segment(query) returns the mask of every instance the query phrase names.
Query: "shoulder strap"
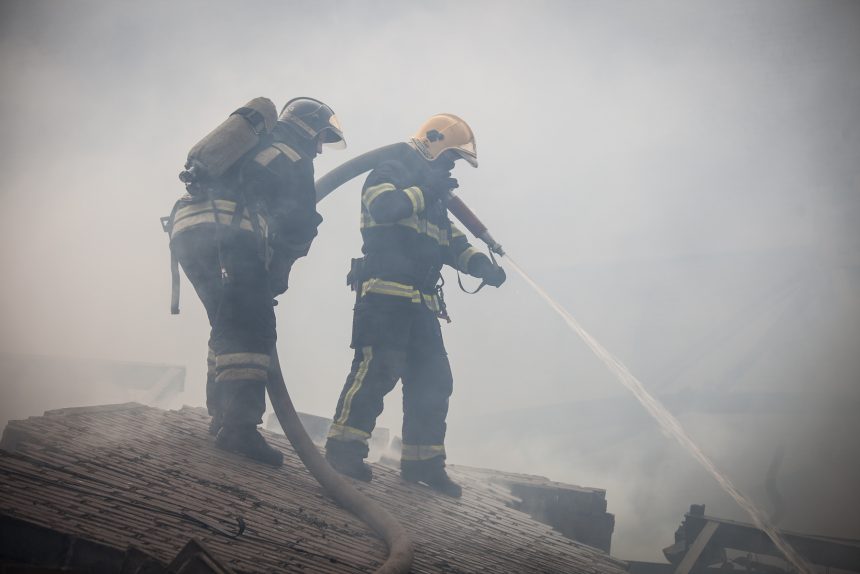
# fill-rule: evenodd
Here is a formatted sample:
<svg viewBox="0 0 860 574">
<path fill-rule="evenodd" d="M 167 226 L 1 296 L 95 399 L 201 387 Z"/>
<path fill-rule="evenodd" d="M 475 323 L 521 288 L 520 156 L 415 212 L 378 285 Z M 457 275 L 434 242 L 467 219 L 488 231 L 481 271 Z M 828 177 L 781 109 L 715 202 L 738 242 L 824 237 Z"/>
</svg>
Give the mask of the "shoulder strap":
<svg viewBox="0 0 860 574">
<path fill-rule="evenodd" d="M 457 271 L 458 284 L 462 291 L 468 294 L 475 294 L 479 292 L 486 284 L 486 282 L 482 280 L 479 286 L 473 291 L 468 291 L 464 286 L 461 279 L 461 275 L 459 269 Z"/>
<path fill-rule="evenodd" d="M 291 147 L 281 142 L 275 142 L 270 145 L 275 148 L 294 162 L 298 162 L 301 158 L 301 154 Z"/>
<path fill-rule="evenodd" d="M 172 315 L 178 315 L 180 312 L 179 306 L 180 296 L 180 280 L 178 260 L 174 252 L 171 249 L 171 260 L 170 264 L 171 278 L 171 300 L 170 311 Z"/>
<path fill-rule="evenodd" d="M 258 111 L 252 108 L 246 107 L 241 107 L 232 113 L 231 115 L 237 115 L 241 116 L 249 122 L 255 132 L 258 136 L 265 132 L 266 132 L 266 124 L 264 116 Z"/>
</svg>

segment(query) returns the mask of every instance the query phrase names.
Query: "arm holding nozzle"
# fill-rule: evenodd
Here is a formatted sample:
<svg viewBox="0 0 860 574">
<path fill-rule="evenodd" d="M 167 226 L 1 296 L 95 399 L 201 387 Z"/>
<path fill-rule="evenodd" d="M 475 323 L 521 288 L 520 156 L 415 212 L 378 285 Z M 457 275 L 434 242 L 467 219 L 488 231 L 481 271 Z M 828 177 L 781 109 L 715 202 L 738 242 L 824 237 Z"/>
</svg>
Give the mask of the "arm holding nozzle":
<svg viewBox="0 0 860 574">
<path fill-rule="evenodd" d="M 490 250 L 500 256 L 505 256 L 505 253 L 502 247 L 491 235 L 488 230 L 487 232 L 477 237 L 487 244 Z"/>
</svg>

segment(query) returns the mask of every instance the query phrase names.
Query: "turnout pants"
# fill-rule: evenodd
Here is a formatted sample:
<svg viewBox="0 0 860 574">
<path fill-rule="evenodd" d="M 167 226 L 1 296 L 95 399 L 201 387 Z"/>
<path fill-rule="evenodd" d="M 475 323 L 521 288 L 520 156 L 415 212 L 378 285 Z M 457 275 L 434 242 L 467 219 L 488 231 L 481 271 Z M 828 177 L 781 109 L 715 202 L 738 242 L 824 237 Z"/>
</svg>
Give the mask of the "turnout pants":
<svg viewBox="0 0 860 574">
<path fill-rule="evenodd" d="M 209 345 L 206 397 L 210 415 L 222 417 L 225 427 L 255 426 L 261 423 L 265 407 L 265 391 L 271 352 L 276 340 L 275 317 L 265 266 L 259 255 L 259 249 L 253 233 L 221 225 L 216 236 L 215 224 L 196 226 L 173 237 L 171 248 L 205 307 L 211 327 Z"/>
<path fill-rule="evenodd" d="M 398 380 L 402 380 L 403 404 L 403 441 L 402 460 L 419 461 L 445 457 L 444 441 L 449 400 L 453 387 L 452 375 L 436 314 L 423 305 L 382 295 L 368 294 L 357 302 L 354 313 L 352 347 L 355 353 L 350 372 L 339 398 L 328 439 L 348 444 L 366 458 L 368 451 L 368 440 L 383 409 L 383 397 L 393 389 Z"/>
</svg>

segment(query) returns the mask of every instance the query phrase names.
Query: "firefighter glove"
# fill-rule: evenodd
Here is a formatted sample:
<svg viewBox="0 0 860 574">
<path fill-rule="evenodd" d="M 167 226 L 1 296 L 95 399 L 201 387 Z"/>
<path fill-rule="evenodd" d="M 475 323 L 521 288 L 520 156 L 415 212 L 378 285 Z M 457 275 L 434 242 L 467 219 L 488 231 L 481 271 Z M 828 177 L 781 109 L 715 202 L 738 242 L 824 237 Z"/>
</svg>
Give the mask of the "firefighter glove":
<svg viewBox="0 0 860 574">
<path fill-rule="evenodd" d="M 483 280 L 487 284 L 496 287 L 502 286 L 506 279 L 506 274 L 502 267 L 493 263 L 487 257 L 482 257 L 482 260 L 478 264 L 475 275 Z"/>
<path fill-rule="evenodd" d="M 483 277 L 483 279 L 487 284 L 498 288 L 506 281 L 506 274 L 503 268 L 497 265 L 493 265 Z"/>
<path fill-rule="evenodd" d="M 437 197 L 445 198 L 448 192 L 455 189 L 459 186 L 457 179 L 451 176 L 450 171 L 437 169 L 433 169 L 429 171 L 427 178 L 427 186 L 432 194 Z"/>
<path fill-rule="evenodd" d="M 450 191 L 455 189 L 459 187 L 458 180 L 455 178 L 449 176 L 440 180 L 439 184 L 439 188 L 444 191 Z"/>
</svg>

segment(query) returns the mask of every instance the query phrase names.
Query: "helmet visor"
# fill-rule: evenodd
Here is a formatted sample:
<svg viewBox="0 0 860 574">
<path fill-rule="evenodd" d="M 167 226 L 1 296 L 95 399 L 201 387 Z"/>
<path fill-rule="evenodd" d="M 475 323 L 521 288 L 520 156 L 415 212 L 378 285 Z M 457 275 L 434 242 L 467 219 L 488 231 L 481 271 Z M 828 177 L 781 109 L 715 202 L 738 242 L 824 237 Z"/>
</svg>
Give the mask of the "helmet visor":
<svg viewBox="0 0 860 574">
<path fill-rule="evenodd" d="M 476 147 L 473 141 L 469 141 L 451 149 L 456 152 L 461 157 L 474 167 L 478 166 Z"/>
<path fill-rule="evenodd" d="M 339 121 L 335 115 L 329 116 L 329 126 L 323 127 L 318 136 L 321 143 L 326 146 L 335 149 L 344 149 L 346 145 L 341 126 Z"/>
</svg>

